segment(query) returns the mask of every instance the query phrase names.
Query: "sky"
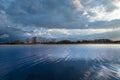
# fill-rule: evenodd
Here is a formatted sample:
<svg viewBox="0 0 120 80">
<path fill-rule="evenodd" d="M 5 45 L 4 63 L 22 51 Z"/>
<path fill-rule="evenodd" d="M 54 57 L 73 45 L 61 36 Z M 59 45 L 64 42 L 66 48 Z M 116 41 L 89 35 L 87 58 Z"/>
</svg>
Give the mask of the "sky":
<svg viewBox="0 0 120 80">
<path fill-rule="evenodd" d="M 0 42 L 5 41 L 16 40 L 18 39 L 25 40 L 25 38 L 36 36 L 41 37 L 49 38 L 62 39 L 79 40 L 88 39 L 86 40 L 96 39 L 100 39 L 104 38 L 105 39 L 120 40 L 120 0 L 0 0 Z"/>
</svg>

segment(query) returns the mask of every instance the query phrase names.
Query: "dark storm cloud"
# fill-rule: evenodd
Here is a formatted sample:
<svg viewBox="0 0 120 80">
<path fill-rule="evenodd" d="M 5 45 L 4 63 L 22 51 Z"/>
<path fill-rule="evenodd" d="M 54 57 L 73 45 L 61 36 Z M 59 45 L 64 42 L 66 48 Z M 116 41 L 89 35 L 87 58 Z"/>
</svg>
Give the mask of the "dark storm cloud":
<svg viewBox="0 0 120 80">
<path fill-rule="evenodd" d="M 89 27 L 96 29 L 97 29 L 100 28 L 98 29 L 103 28 L 113 28 L 113 29 L 115 28 L 119 28 L 120 26 L 120 20 L 113 20 L 111 21 L 97 21 L 89 24 Z"/>
<path fill-rule="evenodd" d="M 70 24 L 70 22 L 74 21 L 77 16 L 75 16 L 73 18 L 74 13 L 75 15 L 73 7 L 71 5 L 70 0 L 34 0 L 36 1 L 32 0 L 28 0 L 30 1 L 24 0 L 18 0 L 14 1 L 11 5 L 7 10 L 7 14 L 9 15 L 10 20 L 11 20 L 15 23 L 17 23 L 27 25 L 32 25 L 41 26 L 39 27 L 44 26 L 51 27 L 55 26 L 54 27 L 60 26 L 64 26 L 68 27 L 66 25 Z"/>
<path fill-rule="evenodd" d="M 28 0 L 7 0 L 5 1 L 1 1 L 1 3 L 5 9 L 4 9 L 6 13 L 8 18 L 12 23 L 21 24 L 25 26 L 28 25 L 35 25 L 37 27 L 57 28 L 85 28 L 85 25 L 90 24 L 92 23 L 88 21 L 91 19 L 95 17 L 93 16 L 96 16 L 96 13 L 92 12 L 91 9 L 97 7 L 101 7 L 99 6 L 103 5 L 106 11 L 109 12 L 113 11 L 114 10 L 118 8 L 112 3 L 114 1 L 112 0 L 78 0 Z M 84 12 L 87 11 L 87 14 L 84 15 Z M 78 9 L 79 7 L 79 10 L 75 10 Z M 95 21 L 94 24 L 96 23 Z M 3 3 L 5 4 L 2 4 Z"/>
<path fill-rule="evenodd" d="M 3 36 L 7 38 L 6 39 L 9 38 L 8 40 L 12 40 L 21 39 L 23 37 L 25 36 L 23 36 L 25 32 L 22 31 L 22 30 L 14 28 L 9 27 L 5 27 L 4 25 L 4 27 L 2 26 L 1 25 L 0 30 L 1 39 L 3 39 L 5 38 L 2 38 Z M 8 36 L 8 37 L 5 36 L 9 35 Z"/>
<path fill-rule="evenodd" d="M 72 37 L 73 35 L 75 39 L 77 39 L 77 37 L 83 37 L 80 35 L 84 35 L 82 33 L 75 37 L 74 35 L 77 33 L 76 31 L 71 29 L 79 29 L 85 31 L 84 29 L 88 29 L 88 30 L 86 31 L 90 32 L 93 34 L 92 35 L 88 35 L 86 36 L 87 32 L 84 32 L 85 37 L 84 38 L 90 37 L 93 35 L 95 39 L 96 38 L 98 37 L 96 33 L 94 33 L 94 30 L 98 29 L 106 29 L 112 28 L 110 29 L 119 28 L 120 26 L 120 15 L 119 17 L 120 9 L 120 5 L 119 7 L 120 1 L 118 0 L 0 0 L 0 35 L 8 34 L 9 35 L 9 39 L 13 39 L 22 38 L 28 36 L 35 35 L 33 34 L 43 33 L 43 31 L 47 32 L 49 28 L 50 29 L 56 29 L 54 28 L 61 29 L 61 28 L 70 29 L 71 31 L 75 31 L 71 33 L 72 35 L 67 35 L 67 37 Z M 102 36 L 102 34 L 109 36 L 109 38 L 113 38 L 111 37 L 114 36 L 115 32 L 113 31 L 108 32 L 110 31 L 104 33 L 100 33 L 98 34 Z M 63 32 L 60 32 L 60 33 L 53 30 L 57 37 L 59 37 L 56 35 L 62 35 L 60 36 L 66 37 L 66 36 L 62 34 L 69 34 L 65 32 L 67 30 L 63 30 Z M 45 34 L 44 34 L 46 37 L 51 35 Z M 118 34 L 115 38 L 117 39 L 117 37 L 119 38 Z M 107 34 L 112 34 L 113 32 L 113 35 L 109 35 Z M 88 31 L 90 30 L 89 29 L 93 29 L 93 30 Z M 118 32 L 115 33 L 119 33 L 119 30 Z M 98 30 L 97 30 L 98 32 L 100 31 Z M 100 32 L 104 32 L 104 30 L 103 31 Z M 45 30 L 42 29 L 44 28 Z"/>
<path fill-rule="evenodd" d="M 8 17 L 13 23 L 25 25 L 35 25 L 37 27 L 55 28 L 85 28 L 86 23 L 87 24 L 91 24 L 90 20 L 96 20 L 97 16 L 100 16 L 96 14 L 100 12 L 99 11 L 96 13 L 97 12 L 90 10 L 96 8 L 101 9 L 101 7 L 102 5 L 106 12 L 111 12 L 118 8 L 118 7 L 113 4 L 114 3 L 112 2 L 116 0 L 29 0 L 12 0 L 10 4 L 10 2 L 9 0 L 9 6 L 6 10 Z M 84 15 L 84 12 L 87 11 L 87 14 Z M 104 24 L 100 26 L 100 27 L 105 25 Z M 96 22 L 93 23 L 96 24 Z M 93 18 L 96 17 L 95 19 Z M 95 24 L 94 26 L 96 26 Z"/>
</svg>

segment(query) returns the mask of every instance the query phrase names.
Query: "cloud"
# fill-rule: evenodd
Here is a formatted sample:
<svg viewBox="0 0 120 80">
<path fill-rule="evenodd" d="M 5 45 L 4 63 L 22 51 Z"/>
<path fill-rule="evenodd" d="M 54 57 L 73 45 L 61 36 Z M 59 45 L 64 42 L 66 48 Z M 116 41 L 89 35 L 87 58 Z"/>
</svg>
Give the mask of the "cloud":
<svg viewBox="0 0 120 80">
<path fill-rule="evenodd" d="M 83 38 L 87 36 L 92 36 L 92 35 L 97 37 L 98 38 L 102 38 L 98 36 L 96 35 L 100 35 L 104 37 L 105 36 L 100 34 L 107 34 L 107 33 L 111 34 L 115 32 L 120 31 L 120 28 L 110 29 L 112 28 L 106 29 L 102 28 L 104 29 L 54 29 L 56 28 L 52 29 L 43 29 L 45 28 L 38 29 L 38 28 L 34 30 L 34 32 L 30 33 L 36 35 L 34 36 L 49 38 L 54 38 L 59 39 L 59 38 L 63 39 L 67 39 L 72 38 L 81 39 L 81 36 Z M 107 36 L 110 37 L 112 36 Z M 95 39 L 94 37 L 93 39 Z M 118 37 L 119 39 L 119 36 Z"/>
<path fill-rule="evenodd" d="M 1 4 L 5 7 L 3 8 L 8 8 L 14 0 L 1 0 Z"/>
<path fill-rule="evenodd" d="M 110 21 L 118 19 L 120 19 L 120 14 L 119 16 L 120 11 L 120 7 L 119 4 L 120 6 L 120 1 L 118 0 L 111 0 L 113 1 L 109 0 L 111 1 L 106 0 L 111 3 L 104 4 L 104 3 L 88 9 L 86 10 L 91 13 L 93 16 L 92 16 L 89 14 L 86 15 L 89 16 L 90 21 L 93 21 L 91 22 L 96 21 Z"/>
<path fill-rule="evenodd" d="M 4 10 L 0 10 L 0 25 L 3 25 L 1 26 L 6 25 L 9 23 L 9 20 L 8 20 L 6 12 Z"/>
<path fill-rule="evenodd" d="M 3 15 L 7 16 L 7 20 L 9 21 L 9 24 L 7 23 L 9 25 L 24 25 L 24 27 L 29 26 L 43 27 L 50 28 L 86 28 L 85 24 L 86 25 L 91 24 L 91 22 L 102 21 L 110 21 L 115 20 L 120 18 L 119 16 L 120 8 L 119 4 L 120 2 L 119 0 L 99 0 L 101 1 L 95 0 L 54 0 L 50 1 L 46 0 L 39 0 L 33 1 L 35 0 L 29 0 L 29 2 L 26 0 L 9 0 L 5 1 L 2 1 L 1 3 L 5 9 L 2 9 L 3 13 L 4 12 L 6 13 Z M 8 6 L 7 8 L 4 6 Z"/>
<path fill-rule="evenodd" d="M 73 5 L 76 9 L 77 10 L 79 11 L 80 10 L 83 8 L 83 5 L 81 4 L 81 0 L 71 0 Z"/>
<path fill-rule="evenodd" d="M 120 10 L 120 8 L 117 9 L 112 12 L 106 12 L 103 6 L 99 6 L 99 7 L 92 8 L 91 11 L 97 15 L 93 17 L 89 17 L 91 21 L 110 21 L 118 19 L 120 19 L 120 14 L 119 16 Z"/>
<path fill-rule="evenodd" d="M 47 0 L 39 0 L 33 1 L 35 0 L 30 0 L 29 2 L 25 0 L 15 0 L 7 10 L 8 16 L 9 14 L 9 19 L 16 23 L 20 24 L 29 25 L 44 26 L 50 27 L 51 26 L 61 26 L 62 24 L 66 24 L 66 21 L 68 25 L 70 20 L 71 21 L 73 17 L 72 16 L 73 13 L 72 12 L 73 9 L 71 8 L 69 0 L 60 0 L 62 1 L 56 0 L 49 1 Z"/>
<path fill-rule="evenodd" d="M 4 35 L 0 35 L 0 38 L 5 39 L 5 38 L 9 38 L 9 35 L 7 34 L 2 34 Z"/>
<path fill-rule="evenodd" d="M 78 38 L 84 38 L 88 39 L 89 37 L 96 38 L 103 36 L 103 34 L 108 36 L 108 38 L 113 38 L 111 37 L 115 35 L 108 35 L 108 33 L 111 34 L 115 34 L 115 30 L 119 35 L 120 21 L 120 14 L 119 16 L 120 10 L 120 1 L 118 0 L 28 0 L 30 1 L 24 0 L 0 0 L 0 34 L 8 34 L 11 36 L 10 39 L 14 39 L 23 38 L 39 35 L 39 36 L 48 37 L 52 37 L 63 38 L 67 37 L 68 38 L 73 37 L 77 39 Z M 115 38 L 114 36 L 113 39 L 117 39 L 119 38 L 118 34 Z"/>
</svg>

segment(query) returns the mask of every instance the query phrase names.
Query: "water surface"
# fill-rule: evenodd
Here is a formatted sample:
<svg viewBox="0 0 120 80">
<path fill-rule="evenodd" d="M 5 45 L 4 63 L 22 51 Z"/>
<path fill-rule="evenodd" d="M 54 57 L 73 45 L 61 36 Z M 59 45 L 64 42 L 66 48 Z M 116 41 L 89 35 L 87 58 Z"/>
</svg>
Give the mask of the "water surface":
<svg viewBox="0 0 120 80">
<path fill-rule="evenodd" d="M 9 45 L 4 46 L 0 46 L 0 80 L 120 80 L 120 45 L 118 44 L 98 44 L 90 45 L 92 44 L 84 45 L 86 44 L 82 45 L 17 45 L 7 46 Z"/>
</svg>

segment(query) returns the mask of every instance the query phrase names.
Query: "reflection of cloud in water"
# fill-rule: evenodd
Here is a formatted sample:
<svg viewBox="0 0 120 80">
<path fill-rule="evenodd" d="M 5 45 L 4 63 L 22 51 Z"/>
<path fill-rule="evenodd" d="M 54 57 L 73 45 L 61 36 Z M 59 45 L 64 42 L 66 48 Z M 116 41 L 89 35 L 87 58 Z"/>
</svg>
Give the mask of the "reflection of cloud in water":
<svg viewBox="0 0 120 80">
<path fill-rule="evenodd" d="M 120 65 L 113 66 L 116 64 L 112 64 L 114 65 L 109 65 L 107 66 L 101 65 L 100 70 L 96 71 L 96 75 L 97 74 L 95 78 L 100 79 L 106 80 L 110 79 L 119 80 L 120 78 L 119 72 L 120 73 L 119 69 Z"/>
<path fill-rule="evenodd" d="M 37 45 L 35 46 L 30 46 L 22 47 L 15 46 L 9 47 L 8 52 L 6 51 L 6 49 L 1 49 L 0 51 L 0 53 L 5 53 L 7 54 L 0 54 L 0 62 L 1 60 L 0 71 L 1 69 L 3 70 L 0 74 L 1 76 L 1 74 L 5 74 L 2 80 L 12 80 L 15 76 L 16 78 L 15 80 L 59 80 L 120 80 L 120 56 L 119 51 L 120 53 L 120 47 L 115 45 L 71 45 L 47 45 Z M 4 73 L 4 70 L 6 70 L 6 72 Z M 1 50 L 2 50 L 4 51 L 2 52 Z M 10 53 L 8 54 L 9 51 Z M 15 64 L 10 64 L 13 63 Z M 12 60 L 11 58 L 12 56 Z"/>
<path fill-rule="evenodd" d="M 54 60 L 55 59 L 56 61 L 56 58 L 64 58 L 62 59 L 67 58 L 69 57 L 72 61 L 73 59 L 78 60 L 83 59 L 88 60 L 92 60 L 90 59 L 94 60 L 95 59 L 103 61 L 105 60 L 112 61 L 112 62 L 115 61 L 120 61 L 120 60 L 119 56 L 120 58 L 119 51 L 120 47 L 116 47 L 116 45 L 114 46 L 113 44 L 112 46 L 110 45 L 107 46 L 103 45 L 98 45 L 100 46 L 94 45 L 92 45 L 88 46 L 90 45 L 72 46 L 74 45 L 70 46 L 66 46 L 62 45 L 64 46 L 53 46 L 49 47 L 51 46 L 46 46 L 46 47 L 42 49 L 38 49 L 34 51 L 34 54 L 36 54 L 36 56 L 42 57 L 44 56 Z"/>
</svg>

